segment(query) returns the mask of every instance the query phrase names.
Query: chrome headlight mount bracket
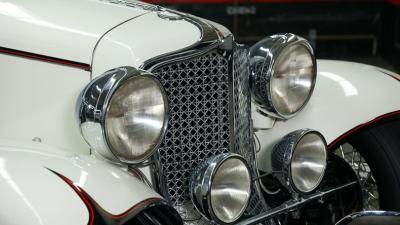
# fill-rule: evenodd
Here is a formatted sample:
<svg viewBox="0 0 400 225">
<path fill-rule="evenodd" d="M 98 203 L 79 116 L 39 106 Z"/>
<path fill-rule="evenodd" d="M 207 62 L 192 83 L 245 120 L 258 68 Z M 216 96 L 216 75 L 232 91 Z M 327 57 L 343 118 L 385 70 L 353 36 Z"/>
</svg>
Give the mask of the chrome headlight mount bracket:
<svg viewBox="0 0 400 225">
<path fill-rule="evenodd" d="M 77 101 L 76 112 L 80 129 L 83 137 L 92 149 L 103 157 L 114 162 L 120 163 L 137 164 L 145 162 L 154 152 L 160 145 L 166 129 L 168 120 L 168 103 L 166 94 L 161 84 L 155 76 L 148 72 L 130 67 L 120 67 L 108 71 L 90 82 L 84 89 Z M 110 102 L 115 92 L 128 81 L 139 77 L 141 78 L 146 77 L 157 85 L 163 97 L 165 116 L 160 135 L 155 145 L 147 155 L 139 161 L 131 160 L 128 161 L 120 158 L 116 152 L 111 146 L 106 134 L 106 120 L 110 105 Z"/>
<path fill-rule="evenodd" d="M 250 65 L 250 83 L 253 99 L 259 108 L 257 111 L 275 118 L 286 120 L 296 115 L 300 111 L 302 110 L 309 100 L 312 94 L 316 80 L 316 61 L 313 50 L 308 41 L 301 37 L 290 33 L 286 33 L 284 34 L 278 34 L 267 37 L 250 47 L 249 53 Z M 309 54 L 312 65 L 312 69 L 311 73 L 312 78 L 309 91 L 307 98 L 303 100 L 302 104 L 295 112 L 289 113 L 281 112 L 274 103 L 271 93 L 272 87 L 272 79 L 276 74 L 274 67 L 280 55 L 289 48 L 294 47 L 295 46 L 301 46 Z"/>
</svg>

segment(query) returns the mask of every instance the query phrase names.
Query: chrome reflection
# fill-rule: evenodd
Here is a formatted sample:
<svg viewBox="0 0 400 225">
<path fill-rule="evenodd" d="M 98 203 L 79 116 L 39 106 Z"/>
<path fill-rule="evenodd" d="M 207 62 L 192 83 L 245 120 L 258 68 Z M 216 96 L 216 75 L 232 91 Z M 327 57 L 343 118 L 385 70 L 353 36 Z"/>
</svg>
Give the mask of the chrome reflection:
<svg viewBox="0 0 400 225">
<path fill-rule="evenodd" d="M 327 147 L 326 142 L 322 135 L 316 131 L 308 129 L 302 129 L 293 132 L 287 135 L 274 147 L 272 155 L 272 165 L 275 171 L 280 171 L 276 175 L 283 185 L 287 187 L 289 191 L 301 193 L 308 193 L 316 189 L 320 183 L 324 175 L 327 163 Z"/>
<path fill-rule="evenodd" d="M 219 223 L 232 223 L 238 220 L 245 210 L 248 204 L 250 198 L 252 181 L 250 171 L 246 161 L 241 156 L 234 154 L 222 154 L 208 160 L 199 166 L 192 178 L 191 183 L 191 194 L 192 200 L 197 210 L 205 217 L 209 220 Z"/>
<path fill-rule="evenodd" d="M 168 103 L 165 91 L 158 79 L 150 73 L 130 67 L 121 67 L 109 71 L 91 82 L 83 91 L 80 99 L 78 99 L 77 111 L 82 135 L 94 151 L 106 158 L 115 161 L 133 164 L 141 163 L 150 157 L 160 144 L 166 129 L 167 119 Z"/>
<path fill-rule="evenodd" d="M 251 83 L 253 95 L 255 102 L 270 115 L 278 118 L 287 119 L 292 117 L 305 106 L 312 94 L 316 80 L 316 62 L 313 50 L 308 42 L 304 39 L 293 34 L 281 34 L 268 37 L 260 41 L 251 47 L 249 56 L 250 58 Z"/>
<path fill-rule="evenodd" d="M 145 75 L 141 75 L 129 79 L 115 91 L 109 103 L 108 110 L 105 121 L 105 134 L 110 147 L 121 161 L 142 161 L 148 156 L 148 152 L 154 150 L 160 141 L 163 128 L 165 126 L 166 110 L 166 100 L 165 95 L 162 91 L 161 85 L 156 79 L 151 76 Z"/>
</svg>

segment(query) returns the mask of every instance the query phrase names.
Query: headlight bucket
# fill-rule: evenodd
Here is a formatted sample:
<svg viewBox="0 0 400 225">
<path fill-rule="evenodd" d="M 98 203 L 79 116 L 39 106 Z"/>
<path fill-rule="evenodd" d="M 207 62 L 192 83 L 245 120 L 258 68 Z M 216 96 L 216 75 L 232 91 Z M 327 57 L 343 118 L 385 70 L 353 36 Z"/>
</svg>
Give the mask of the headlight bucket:
<svg viewBox="0 0 400 225">
<path fill-rule="evenodd" d="M 193 175 L 191 181 L 191 196 L 193 203 L 199 212 L 208 219 L 221 224 L 230 224 L 236 222 L 244 212 L 247 207 L 250 198 L 252 181 L 250 170 L 245 159 L 236 154 L 228 153 L 230 154 L 222 154 L 209 159 L 201 164 Z"/>
<path fill-rule="evenodd" d="M 319 185 L 324 176 L 327 163 L 327 147 L 326 142 L 322 134 L 314 130 L 308 129 L 301 129 L 288 134 L 279 142 L 275 146 L 272 153 L 272 165 L 277 177 L 281 182 L 285 186 L 291 191 L 294 191 L 301 194 L 309 193 L 315 190 Z"/>
<path fill-rule="evenodd" d="M 250 81 L 254 100 L 264 109 L 277 118 L 288 119 L 292 117 L 304 107 L 312 95 L 316 80 L 316 62 L 312 47 L 306 40 L 292 33 L 274 35 L 266 38 L 253 45 L 250 49 L 249 55 L 250 61 L 250 70 L 251 74 Z"/>
<path fill-rule="evenodd" d="M 87 141 L 91 148 L 104 157 L 114 161 L 132 164 L 137 164 L 143 162 L 151 156 L 161 143 L 167 124 L 167 118 L 168 104 L 166 94 L 162 86 L 156 77 L 149 73 L 130 67 L 121 67 L 106 72 L 106 73 L 90 82 L 83 91 L 77 105 L 77 112 L 80 126 L 83 137 Z"/>
</svg>

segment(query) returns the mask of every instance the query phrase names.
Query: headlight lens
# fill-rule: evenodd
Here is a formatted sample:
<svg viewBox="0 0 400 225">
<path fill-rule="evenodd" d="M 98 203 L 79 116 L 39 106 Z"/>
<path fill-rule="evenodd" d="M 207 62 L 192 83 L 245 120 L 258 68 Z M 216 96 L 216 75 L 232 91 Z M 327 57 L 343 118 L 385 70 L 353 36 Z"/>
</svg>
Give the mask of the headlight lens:
<svg viewBox="0 0 400 225">
<path fill-rule="evenodd" d="M 156 147 L 159 144 L 165 123 L 166 111 L 166 100 L 160 83 L 154 78 L 150 76 L 137 76 L 129 79 L 121 86 L 117 89 L 110 101 L 108 110 L 105 121 L 105 131 L 108 142 L 111 148 L 120 161 L 129 162 L 134 162 L 143 161 Z"/>
<path fill-rule="evenodd" d="M 211 187 L 211 203 L 215 216 L 219 218 L 222 221 L 226 223 L 234 222 L 244 211 L 250 196 L 250 174 L 247 167 L 241 159 L 235 158 L 229 158 L 220 165 L 214 176 Z"/>
<path fill-rule="evenodd" d="M 218 223 L 232 223 L 238 220 L 246 208 L 247 207 L 251 192 L 251 177 L 249 169 L 246 162 L 241 156 L 234 154 L 223 154 L 215 157 L 200 165 L 200 166 L 196 171 L 191 182 L 192 192 L 192 199 L 195 206 L 205 217 Z"/>
<path fill-rule="evenodd" d="M 293 153 L 291 162 L 290 166 L 291 174 L 291 179 L 294 185 L 299 191 L 304 192 L 309 192 L 315 189 L 318 185 L 323 177 L 326 165 L 327 154 L 326 147 L 325 143 L 321 136 L 316 133 L 309 133 L 304 136 L 298 143 Z"/>
<path fill-rule="evenodd" d="M 320 183 L 324 175 L 327 163 L 327 148 L 326 141 L 320 133 L 316 131 L 308 129 L 301 129 L 293 132 L 285 136 L 274 148 L 272 155 L 272 163 L 274 170 L 283 172 L 277 175 L 282 184 L 286 186 L 289 184 L 289 188 L 300 193 L 307 193 L 316 189 Z"/>
<path fill-rule="evenodd" d="M 166 94 L 162 86 L 155 76 L 147 72 L 130 67 L 121 67 L 109 71 L 92 81 L 84 90 L 78 102 L 78 113 L 82 134 L 93 150 L 105 157 L 115 161 L 135 164 L 140 163 L 149 158 L 161 143 L 167 123 L 167 114 L 168 104 Z"/>
<path fill-rule="evenodd" d="M 278 117 L 286 119 L 293 116 L 305 106 L 312 94 L 316 80 L 316 63 L 312 48 L 306 40 L 295 35 L 291 34 L 283 34 L 269 37 L 262 40 L 250 48 L 251 76 L 252 91 L 255 100 L 265 109 Z"/>
<path fill-rule="evenodd" d="M 274 64 L 273 73 L 270 86 L 271 90 L 271 98 L 274 108 L 281 114 L 285 116 L 289 116 L 299 111 L 306 102 L 309 96 L 315 81 L 315 74 L 313 60 L 309 50 L 304 45 L 293 45 L 284 49 L 277 59 Z"/>
</svg>

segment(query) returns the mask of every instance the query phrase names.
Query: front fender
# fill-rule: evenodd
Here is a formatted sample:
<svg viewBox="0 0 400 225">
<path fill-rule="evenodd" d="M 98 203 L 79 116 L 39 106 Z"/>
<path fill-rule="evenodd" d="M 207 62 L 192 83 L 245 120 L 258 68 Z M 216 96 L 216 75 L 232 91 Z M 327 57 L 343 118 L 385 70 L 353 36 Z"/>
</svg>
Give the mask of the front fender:
<svg viewBox="0 0 400 225">
<path fill-rule="evenodd" d="M 149 205 L 161 203 L 163 199 L 151 189 L 124 169 L 87 155 L 80 155 L 58 151 L 51 147 L 47 147 L 42 144 L 18 144 L 2 141 L 0 145 L 0 198 L 3 203 L 0 210 L 0 224 L 15 224 L 48 225 L 52 224 L 63 225 L 69 225 L 104 224 L 98 220 L 105 221 L 115 220 L 122 221 L 132 218 Z"/>
<path fill-rule="evenodd" d="M 341 136 L 352 129 L 375 119 L 380 116 L 400 110 L 400 102 L 399 98 L 400 90 L 400 82 L 396 79 L 396 75 L 379 68 L 367 65 L 356 63 L 340 61 L 318 60 L 318 76 L 316 86 L 313 94 L 307 106 L 295 117 L 286 121 L 277 121 L 272 129 L 262 129 L 255 132 L 259 139 L 261 148 L 258 154 L 258 165 L 259 169 L 266 172 L 271 170 L 270 156 L 273 146 L 285 135 L 295 130 L 303 128 L 311 128 L 319 131 L 325 136 L 327 143 L 331 145 Z M 262 124 L 268 124 L 268 122 L 258 115 L 254 115 L 257 111 L 253 113 L 254 124 L 262 128 Z"/>
</svg>

